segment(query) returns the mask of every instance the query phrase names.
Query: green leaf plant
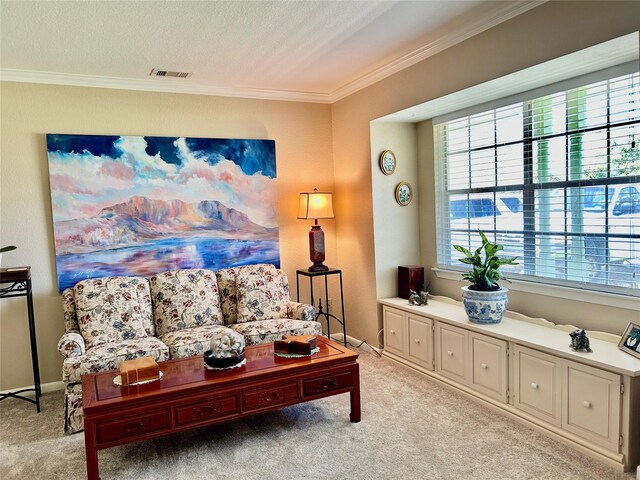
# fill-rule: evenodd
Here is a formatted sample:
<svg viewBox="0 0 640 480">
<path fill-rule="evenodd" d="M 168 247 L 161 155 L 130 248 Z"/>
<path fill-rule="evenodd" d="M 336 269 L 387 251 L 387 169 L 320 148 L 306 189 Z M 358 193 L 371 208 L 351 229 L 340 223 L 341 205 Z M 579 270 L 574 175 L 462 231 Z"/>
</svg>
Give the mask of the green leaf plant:
<svg viewBox="0 0 640 480">
<path fill-rule="evenodd" d="M 470 271 L 462 275 L 462 278 L 470 282 L 469 289 L 477 291 L 495 291 L 500 289 L 498 281 L 502 279 L 507 280 L 501 273 L 498 268 L 502 265 L 518 265 L 515 261 L 518 257 L 501 258 L 496 254 L 505 248 L 501 245 L 495 244 L 490 242 L 482 231 L 478 231 L 482 241 L 482 245 L 473 252 L 460 245 L 452 245 L 456 250 L 465 255 L 465 257 L 458 260 L 473 267 Z M 484 259 L 482 254 L 484 251 Z"/>
<path fill-rule="evenodd" d="M 0 253 L 2 253 L 14 250 L 18 247 L 11 245 L 9 246 L 7 246 L 0 248 Z"/>
</svg>

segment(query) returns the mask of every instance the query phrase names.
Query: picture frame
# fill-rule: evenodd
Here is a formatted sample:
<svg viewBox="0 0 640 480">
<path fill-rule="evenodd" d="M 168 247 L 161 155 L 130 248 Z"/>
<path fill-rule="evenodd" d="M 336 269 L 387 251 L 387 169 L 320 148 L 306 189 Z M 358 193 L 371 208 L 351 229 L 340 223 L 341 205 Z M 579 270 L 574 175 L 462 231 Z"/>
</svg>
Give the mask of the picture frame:
<svg viewBox="0 0 640 480">
<path fill-rule="evenodd" d="M 382 172 L 386 175 L 392 175 L 396 169 L 397 161 L 394 152 L 388 149 L 382 152 L 379 159 L 379 165 Z"/>
<path fill-rule="evenodd" d="M 640 325 L 630 321 L 624 332 L 618 345 L 621 350 L 634 356 L 640 359 Z"/>
<path fill-rule="evenodd" d="M 401 182 L 396 186 L 395 193 L 395 198 L 397 203 L 402 206 L 406 206 L 410 204 L 412 200 L 413 196 L 413 190 L 411 185 L 407 182 Z"/>
</svg>

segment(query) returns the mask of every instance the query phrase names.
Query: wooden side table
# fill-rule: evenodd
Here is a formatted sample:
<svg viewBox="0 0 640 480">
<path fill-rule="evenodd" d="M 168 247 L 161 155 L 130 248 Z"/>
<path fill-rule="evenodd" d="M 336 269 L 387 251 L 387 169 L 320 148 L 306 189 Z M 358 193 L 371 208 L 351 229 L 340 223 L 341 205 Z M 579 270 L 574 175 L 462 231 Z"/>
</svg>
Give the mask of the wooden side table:
<svg viewBox="0 0 640 480">
<path fill-rule="evenodd" d="M 300 302 L 300 297 L 299 280 L 301 276 L 309 278 L 310 286 L 310 302 L 315 308 L 314 290 L 313 281 L 315 277 L 323 277 L 324 279 L 326 312 L 324 313 L 321 298 L 318 307 L 317 318 L 325 316 L 327 325 L 327 337 L 330 338 L 330 323 L 332 318 L 342 325 L 343 335 L 343 343 L 346 348 L 347 343 L 346 330 L 346 323 L 344 309 L 344 300 L 343 293 L 342 272 L 340 269 L 329 268 L 325 271 L 311 272 L 307 270 L 300 269 L 296 271 L 297 302 Z M 338 275 L 339 279 L 341 302 L 341 319 L 330 313 L 330 309 L 328 295 L 328 277 L 331 275 Z"/>
<path fill-rule="evenodd" d="M 40 411 L 40 397 L 42 397 L 39 369 L 33 304 L 30 266 L 22 267 L 0 268 L 0 298 L 6 298 L 24 296 L 27 298 L 27 305 L 32 367 L 34 382 L 34 388 L 28 388 L 0 394 L 0 401 L 9 398 L 17 398 L 35 404 L 38 414 Z M 21 395 L 23 392 L 35 391 L 35 400 Z"/>
</svg>

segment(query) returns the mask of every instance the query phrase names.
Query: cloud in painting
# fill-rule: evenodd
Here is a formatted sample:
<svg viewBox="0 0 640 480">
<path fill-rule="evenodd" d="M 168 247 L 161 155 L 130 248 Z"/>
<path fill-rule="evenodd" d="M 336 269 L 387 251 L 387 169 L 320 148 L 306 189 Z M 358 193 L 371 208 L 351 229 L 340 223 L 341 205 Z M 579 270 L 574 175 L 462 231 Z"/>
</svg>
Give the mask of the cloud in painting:
<svg viewBox="0 0 640 480">
<path fill-rule="evenodd" d="M 254 222 L 267 227 L 277 226 L 277 194 L 275 182 L 275 150 L 273 141 L 200 139 L 132 136 L 108 137 L 110 143 L 94 139 L 95 136 L 48 135 L 50 178 L 55 221 L 95 216 L 105 207 L 124 202 L 136 195 L 161 200 L 176 199 L 191 203 L 207 200 L 215 200 L 245 213 Z"/>
</svg>

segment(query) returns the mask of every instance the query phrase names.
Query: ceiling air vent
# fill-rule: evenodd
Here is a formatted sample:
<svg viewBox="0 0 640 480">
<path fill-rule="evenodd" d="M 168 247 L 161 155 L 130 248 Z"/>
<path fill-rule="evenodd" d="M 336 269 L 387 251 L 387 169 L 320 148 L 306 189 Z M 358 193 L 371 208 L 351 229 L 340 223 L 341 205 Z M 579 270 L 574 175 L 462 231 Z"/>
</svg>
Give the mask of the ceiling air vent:
<svg viewBox="0 0 640 480">
<path fill-rule="evenodd" d="M 191 76 L 193 72 L 181 72 L 171 71 L 156 69 L 151 69 L 150 76 L 166 77 L 187 78 Z"/>
</svg>

